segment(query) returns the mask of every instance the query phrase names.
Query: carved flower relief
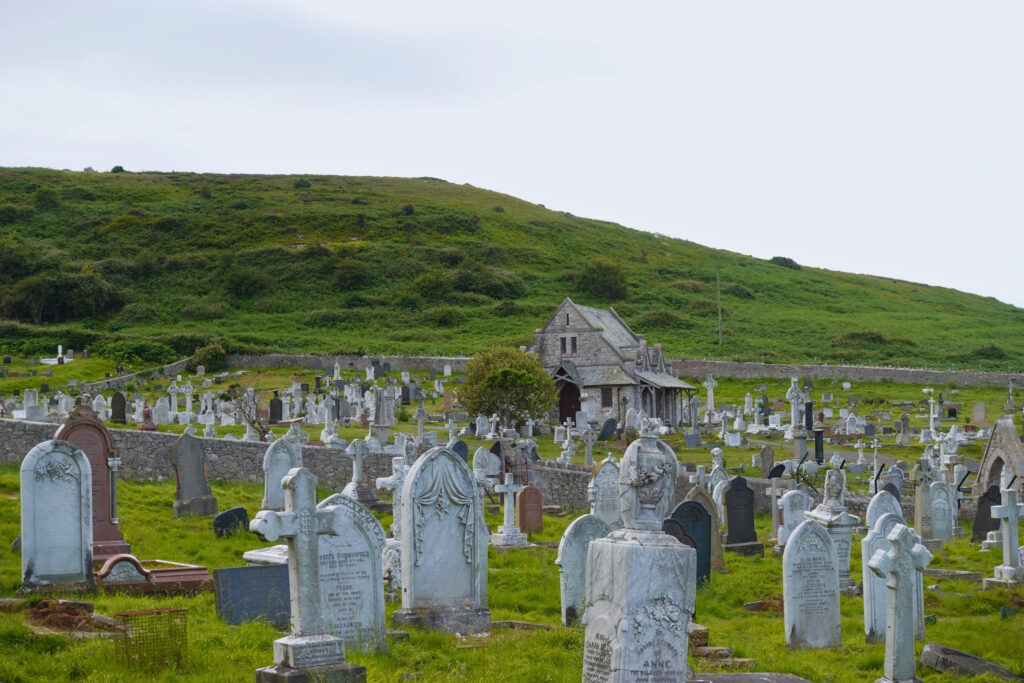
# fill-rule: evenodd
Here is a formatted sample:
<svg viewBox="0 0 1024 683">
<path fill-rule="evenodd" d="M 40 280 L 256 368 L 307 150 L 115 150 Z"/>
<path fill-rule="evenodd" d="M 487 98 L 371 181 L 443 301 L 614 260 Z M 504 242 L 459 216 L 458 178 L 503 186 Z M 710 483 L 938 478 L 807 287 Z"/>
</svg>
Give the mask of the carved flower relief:
<svg viewBox="0 0 1024 683">
<path fill-rule="evenodd" d="M 683 636 L 688 619 L 688 616 L 681 606 L 667 596 L 663 595 L 655 598 L 647 603 L 641 608 L 632 613 L 634 641 L 639 642 L 645 639 L 645 630 L 653 628 L 671 633 L 676 638 Z"/>
<path fill-rule="evenodd" d="M 53 456 L 49 456 L 45 460 L 41 460 L 34 471 L 36 480 L 47 479 L 51 481 L 60 480 L 78 480 L 78 476 L 72 461 L 63 457 L 57 459 Z"/>
</svg>

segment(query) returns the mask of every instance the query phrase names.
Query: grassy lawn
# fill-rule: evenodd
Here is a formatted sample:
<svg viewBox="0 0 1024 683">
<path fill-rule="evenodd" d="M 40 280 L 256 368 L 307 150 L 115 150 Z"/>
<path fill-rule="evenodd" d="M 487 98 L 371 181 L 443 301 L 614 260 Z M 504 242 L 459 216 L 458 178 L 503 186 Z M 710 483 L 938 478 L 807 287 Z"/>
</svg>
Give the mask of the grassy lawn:
<svg viewBox="0 0 1024 683">
<path fill-rule="evenodd" d="M 391 641 L 388 655 L 348 653 L 349 660 L 367 667 L 370 681 L 398 681 L 404 672 L 422 672 L 428 681 L 471 681 L 492 678 L 521 681 L 579 681 L 582 664 L 582 631 L 559 627 L 559 587 L 554 548 L 536 547 L 522 550 L 489 551 L 489 603 L 494 621 L 514 619 L 552 625 L 552 630 L 498 630 L 484 638 L 467 638 L 413 631 L 408 642 Z M 0 681 L 74 680 L 105 681 L 142 680 L 250 680 L 255 669 L 272 663 L 272 641 L 280 634 L 265 622 L 230 626 L 218 619 L 212 592 L 189 597 L 141 597 L 115 593 L 91 595 L 99 613 L 170 607 L 188 608 L 188 653 L 181 668 L 156 674 L 128 669 L 117 660 L 114 644 L 106 640 L 74 641 L 58 636 L 33 636 L 20 614 L 0 613 Z M 885 645 L 864 645 L 861 598 L 842 598 L 843 645 L 836 649 L 790 652 L 785 646 L 781 613 L 743 611 L 742 604 L 781 592 L 781 558 L 768 553 L 765 558 L 749 558 L 728 554 L 726 574 L 717 574 L 697 591 L 697 620 L 710 628 L 710 645 L 731 647 L 737 656 L 754 658 L 756 670 L 791 672 L 818 683 L 865 682 L 880 676 Z M 209 519 L 173 519 L 173 483 L 120 483 L 119 506 L 124 535 L 140 558 L 195 562 L 213 568 L 243 565 L 242 552 L 264 545 L 248 533 L 215 540 Z M 1024 672 L 1024 592 L 980 591 L 980 585 L 938 580 L 942 592 L 926 591 L 926 611 L 938 619 L 928 627 L 928 639 L 988 657 L 1018 672 Z M 0 533 L 5 550 L 0 556 L 0 590 L 8 596 L 20 585 L 20 558 L 5 547 L 19 533 L 18 470 L 11 465 L 0 467 Z M 957 539 L 931 566 L 972 570 L 988 575 L 998 558 Z M 252 518 L 263 494 L 261 485 L 211 482 L 221 509 L 243 505 Z M 530 540 L 557 541 L 575 514 L 545 517 L 543 532 Z M 955 681 L 952 676 L 919 670 L 924 681 Z M 859 542 L 854 544 L 851 573 L 860 578 Z M 757 518 L 758 534 L 765 539 L 771 527 L 766 515 Z M 1018 610 L 1004 620 L 999 611 L 1004 605 Z M 487 515 L 492 528 L 500 522 L 499 515 Z M 697 671 L 712 670 L 705 662 L 696 662 Z M 378 516 L 387 529 L 389 517 Z M 388 603 L 388 615 L 398 604 Z"/>
</svg>

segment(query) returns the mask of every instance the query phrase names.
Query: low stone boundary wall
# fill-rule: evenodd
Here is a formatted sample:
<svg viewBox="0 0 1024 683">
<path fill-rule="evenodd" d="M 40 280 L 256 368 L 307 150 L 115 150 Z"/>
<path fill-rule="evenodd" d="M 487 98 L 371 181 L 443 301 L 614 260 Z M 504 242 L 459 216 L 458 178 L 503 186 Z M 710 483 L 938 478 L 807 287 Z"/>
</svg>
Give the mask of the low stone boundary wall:
<svg viewBox="0 0 1024 683">
<path fill-rule="evenodd" d="M 777 378 L 786 379 L 793 377 L 816 380 L 884 381 L 919 384 L 952 384 L 958 386 L 1006 387 L 1012 382 L 1016 386 L 1023 386 L 1024 374 L 1007 372 L 997 373 L 974 371 L 947 371 L 923 369 L 846 365 L 800 365 L 689 359 L 685 360 L 677 359 L 671 361 L 674 370 L 684 377 L 697 378 L 709 375 L 741 379 Z"/>
<path fill-rule="evenodd" d="M 273 368 L 292 367 L 315 368 L 318 362 L 323 370 L 330 370 L 337 361 L 343 371 L 357 370 L 361 372 L 374 360 L 378 360 L 381 364 L 388 363 L 392 371 L 404 371 L 425 370 L 441 372 L 446 364 L 451 366 L 453 372 L 463 372 L 467 363 L 470 359 L 466 357 L 382 355 L 327 355 L 305 354 L 273 354 L 255 355 L 239 354 L 225 356 L 226 364 L 229 368 L 252 367 L 266 367 Z"/>
<path fill-rule="evenodd" d="M 109 378 L 92 382 L 79 383 L 78 387 L 84 391 L 92 392 L 113 389 L 119 389 L 144 376 L 148 377 L 152 376 L 171 377 L 185 372 L 192 357 L 188 357 L 164 366 Z"/>
</svg>

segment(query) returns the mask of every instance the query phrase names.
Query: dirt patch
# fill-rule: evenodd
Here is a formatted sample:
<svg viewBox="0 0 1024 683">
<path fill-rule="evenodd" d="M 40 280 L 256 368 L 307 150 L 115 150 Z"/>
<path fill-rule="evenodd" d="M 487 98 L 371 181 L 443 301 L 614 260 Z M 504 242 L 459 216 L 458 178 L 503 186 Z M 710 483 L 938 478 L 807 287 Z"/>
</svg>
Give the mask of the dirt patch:
<svg viewBox="0 0 1024 683">
<path fill-rule="evenodd" d="M 25 617 L 27 622 L 34 626 L 69 634 L 82 633 L 109 633 L 121 630 L 117 622 L 105 617 L 93 613 L 92 603 L 51 599 L 40 601 L 31 605 L 25 609 Z"/>
</svg>

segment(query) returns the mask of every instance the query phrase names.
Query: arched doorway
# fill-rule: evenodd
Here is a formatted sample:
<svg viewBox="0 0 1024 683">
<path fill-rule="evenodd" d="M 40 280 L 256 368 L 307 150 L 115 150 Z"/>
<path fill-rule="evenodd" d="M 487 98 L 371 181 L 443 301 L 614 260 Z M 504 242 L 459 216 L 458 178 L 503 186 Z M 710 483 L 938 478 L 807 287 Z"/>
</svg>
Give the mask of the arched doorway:
<svg viewBox="0 0 1024 683">
<path fill-rule="evenodd" d="M 581 409 L 580 390 L 578 386 L 574 384 L 566 382 L 562 387 L 560 394 L 559 405 L 559 420 L 563 425 L 567 419 L 571 419 L 575 422 L 577 412 Z"/>
</svg>

